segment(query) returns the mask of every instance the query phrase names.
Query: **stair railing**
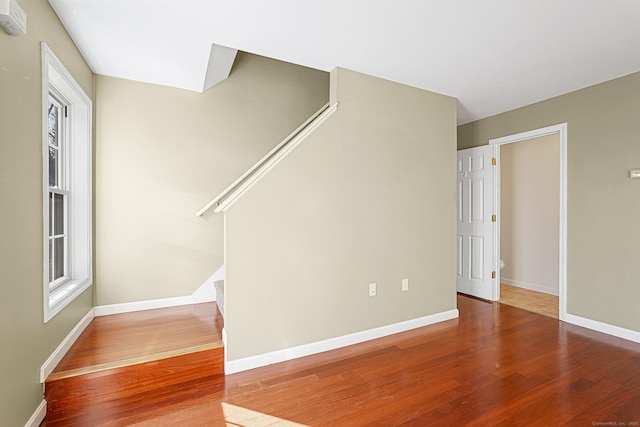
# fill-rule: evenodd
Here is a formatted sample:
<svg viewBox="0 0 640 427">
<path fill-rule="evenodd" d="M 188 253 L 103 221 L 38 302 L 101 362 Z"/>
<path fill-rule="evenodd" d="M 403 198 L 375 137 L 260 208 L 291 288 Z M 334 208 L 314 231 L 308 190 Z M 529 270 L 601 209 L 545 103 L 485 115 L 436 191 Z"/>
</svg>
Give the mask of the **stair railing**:
<svg viewBox="0 0 640 427">
<path fill-rule="evenodd" d="M 255 183 L 258 179 L 270 170 L 274 165 L 294 148 L 311 133 L 323 122 L 337 110 L 337 103 L 331 104 L 327 103 L 276 146 L 237 179 L 203 207 L 195 214 L 200 217 L 215 205 L 214 212 L 220 212 L 227 208 Z"/>
</svg>

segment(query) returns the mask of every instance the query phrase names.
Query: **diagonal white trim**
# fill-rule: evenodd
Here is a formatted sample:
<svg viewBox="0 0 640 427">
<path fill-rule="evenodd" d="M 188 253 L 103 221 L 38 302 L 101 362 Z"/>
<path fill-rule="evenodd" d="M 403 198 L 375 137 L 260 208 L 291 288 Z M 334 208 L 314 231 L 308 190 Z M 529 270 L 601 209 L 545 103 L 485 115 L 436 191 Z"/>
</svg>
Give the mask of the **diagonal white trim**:
<svg viewBox="0 0 640 427">
<path fill-rule="evenodd" d="M 322 107 L 308 119 L 297 128 L 282 141 L 271 150 L 231 184 L 226 188 L 217 196 L 205 205 L 201 210 L 196 213 L 198 217 L 202 216 L 208 209 L 217 204 L 237 187 L 248 177 L 255 171 L 262 166 L 283 147 L 287 144 L 307 126 L 323 113 L 330 105 L 326 104 Z"/>
<path fill-rule="evenodd" d="M 337 102 L 332 105 L 327 103 L 277 145 L 243 174 L 208 203 L 199 211 L 195 214 L 199 217 L 208 211 L 211 207 L 216 206 L 215 212 L 219 212 L 223 209 L 220 206 L 221 202 L 226 196 L 235 200 L 241 194 L 248 189 L 257 178 L 255 175 L 261 176 L 274 165 L 276 164 L 278 160 L 290 151 L 298 144 L 314 129 L 334 112 L 337 107 Z M 223 203 L 228 205 L 233 202 L 227 199 Z"/>
<path fill-rule="evenodd" d="M 46 400 L 43 399 L 25 425 L 25 427 L 39 427 L 42 422 L 46 416 L 47 404 Z"/>
<path fill-rule="evenodd" d="M 78 323 L 69 333 L 65 338 L 44 363 L 40 370 L 40 381 L 42 384 L 55 368 L 60 361 L 75 342 L 87 326 L 88 326 L 95 316 L 95 311 L 93 307 Z"/>
<path fill-rule="evenodd" d="M 230 361 L 227 358 L 226 333 L 224 337 L 225 347 L 225 374 L 227 375 L 272 364 L 286 361 L 343 347 L 379 338 L 452 319 L 459 317 L 458 309 L 451 310 L 398 323 L 316 342 L 244 358 Z"/>
<path fill-rule="evenodd" d="M 313 117 L 312 120 L 307 122 L 292 134 L 293 138 L 289 137 L 281 144 L 262 160 L 243 177 L 244 181 L 240 180 L 237 186 L 232 189 L 228 194 L 225 194 L 226 198 L 222 197 L 218 198 L 220 204 L 213 210 L 217 213 L 225 211 L 237 200 L 241 197 L 258 181 L 301 143 L 333 114 L 337 110 L 338 104 L 336 103 L 327 108 L 318 115 Z"/>
</svg>

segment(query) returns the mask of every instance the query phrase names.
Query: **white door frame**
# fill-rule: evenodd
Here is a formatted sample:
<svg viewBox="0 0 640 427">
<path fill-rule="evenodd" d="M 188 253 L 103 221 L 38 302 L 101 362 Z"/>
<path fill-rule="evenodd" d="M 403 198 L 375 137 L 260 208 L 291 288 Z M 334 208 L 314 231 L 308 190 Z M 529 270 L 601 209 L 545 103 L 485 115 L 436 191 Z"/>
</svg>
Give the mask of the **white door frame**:
<svg viewBox="0 0 640 427">
<path fill-rule="evenodd" d="M 535 138 L 556 134 L 560 136 L 560 185 L 559 258 L 559 320 L 564 321 L 567 315 L 566 294 L 566 267 L 567 233 L 567 123 L 555 125 L 490 140 L 489 144 L 493 146 L 493 152 L 498 164 L 494 181 L 494 211 L 500 213 L 500 153 L 499 146 Z M 500 219 L 501 215 L 497 215 L 497 222 L 494 235 L 494 259 L 499 264 L 500 256 Z M 494 293 L 499 301 L 500 293 L 500 269 L 498 264 L 496 270 L 498 279 L 494 283 Z"/>
</svg>

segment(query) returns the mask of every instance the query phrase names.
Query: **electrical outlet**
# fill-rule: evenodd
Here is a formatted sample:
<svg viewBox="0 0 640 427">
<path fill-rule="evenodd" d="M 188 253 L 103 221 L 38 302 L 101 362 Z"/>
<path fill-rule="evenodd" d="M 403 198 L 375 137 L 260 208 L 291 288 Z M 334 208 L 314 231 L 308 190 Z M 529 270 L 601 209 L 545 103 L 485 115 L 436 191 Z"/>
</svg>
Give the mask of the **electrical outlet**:
<svg viewBox="0 0 640 427">
<path fill-rule="evenodd" d="M 372 297 L 376 296 L 377 292 L 377 290 L 376 283 L 370 283 L 369 286 L 369 296 Z"/>
<path fill-rule="evenodd" d="M 402 291 L 408 291 L 409 287 L 409 280 L 407 279 L 402 279 Z"/>
</svg>

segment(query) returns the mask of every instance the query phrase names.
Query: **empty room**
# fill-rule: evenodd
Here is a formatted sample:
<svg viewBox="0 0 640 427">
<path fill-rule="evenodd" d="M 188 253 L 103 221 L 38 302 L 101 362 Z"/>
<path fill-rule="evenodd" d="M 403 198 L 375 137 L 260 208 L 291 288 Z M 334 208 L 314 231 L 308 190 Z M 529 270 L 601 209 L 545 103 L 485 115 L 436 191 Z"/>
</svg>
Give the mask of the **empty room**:
<svg viewBox="0 0 640 427">
<path fill-rule="evenodd" d="M 439 1 L 198 1 L 0 0 L 0 176 L 2 180 L 0 351 L 0 426 L 185 425 L 300 426 L 417 425 L 639 425 L 640 409 L 640 220 L 640 4 L 635 0 L 585 1 Z M 553 297 L 552 307 L 507 304 L 505 286 Z M 550 157 L 525 148 L 549 139 Z"/>
</svg>

